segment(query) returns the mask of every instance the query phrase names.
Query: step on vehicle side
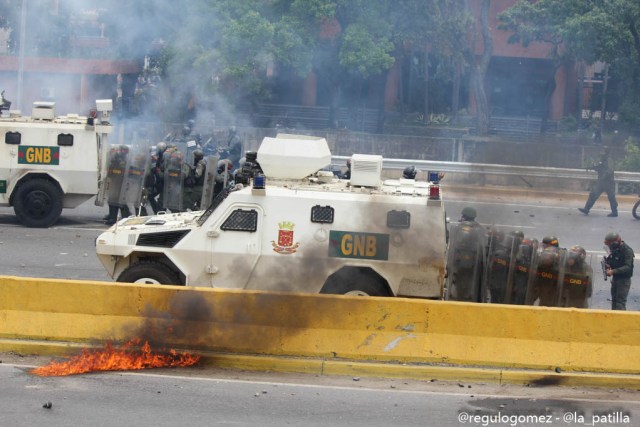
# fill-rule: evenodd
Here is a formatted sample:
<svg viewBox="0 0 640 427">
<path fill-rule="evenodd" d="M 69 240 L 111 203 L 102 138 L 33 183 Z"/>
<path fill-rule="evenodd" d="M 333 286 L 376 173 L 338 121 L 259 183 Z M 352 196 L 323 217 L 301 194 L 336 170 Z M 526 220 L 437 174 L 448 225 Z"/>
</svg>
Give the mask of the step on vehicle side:
<svg viewBox="0 0 640 427">
<path fill-rule="evenodd" d="M 102 147 L 106 145 L 107 135 L 113 131 L 108 119 L 112 106 L 112 100 L 97 100 L 96 116 L 100 112 L 100 117 L 87 117 L 73 114 L 55 117 L 55 102 L 35 102 L 31 117 L 23 116 L 18 111 L 10 111 L 0 116 L 0 206 L 13 206 L 17 218 L 24 226 L 45 228 L 54 224 L 59 218 L 63 208 L 74 208 L 97 194 Z"/>
<path fill-rule="evenodd" d="M 234 186 L 217 196 L 207 210 L 122 219 L 96 239 L 97 255 L 110 276 L 121 282 L 186 285 L 206 287 L 382 296 L 399 296 L 441 299 L 443 290 L 446 242 L 445 215 L 437 180 L 433 182 L 410 179 L 381 179 L 382 156 L 353 154 L 350 180 L 338 179 L 330 170 L 321 170 L 330 163 L 331 154 L 324 138 L 281 134 L 274 138 L 265 138 L 257 152 L 246 152 L 246 162 L 236 172 Z"/>
</svg>

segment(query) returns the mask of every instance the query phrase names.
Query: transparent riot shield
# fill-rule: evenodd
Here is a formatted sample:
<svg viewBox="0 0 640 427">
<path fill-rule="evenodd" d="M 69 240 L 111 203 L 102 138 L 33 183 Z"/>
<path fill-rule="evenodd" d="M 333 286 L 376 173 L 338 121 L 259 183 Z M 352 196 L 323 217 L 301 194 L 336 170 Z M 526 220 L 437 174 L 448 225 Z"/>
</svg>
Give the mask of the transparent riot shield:
<svg viewBox="0 0 640 427">
<path fill-rule="evenodd" d="M 477 224 L 466 222 L 461 222 L 456 224 L 451 224 L 447 257 L 447 277 L 445 298 L 449 300 L 458 301 L 481 302 L 483 298 L 482 291 L 483 272 L 485 255 L 485 230 Z"/>
<path fill-rule="evenodd" d="M 131 149 L 125 170 L 119 204 L 128 206 L 132 205 L 136 213 L 141 204 L 142 195 L 144 184 L 145 175 L 149 167 L 150 156 L 146 145 L 136 144 Z"/>
<path fill-rule="evenodd" d="M 592 295 L 593 281 L 592 255 L 585 252 L 584 249 L 575 250 L 574 247 L 567 250 L 563 266 L 564 271 L 562 285 L 560 291 L 560 301 L 559 306 L 564 307 L 569 307 L 588 308 L 590 304 L 590 300 Z"/>
<path fill-rule="evenodd" d="M 520 242 L 517 248 L 515 257 L 515 264 L 513 274 L 513 282 L 510 299 L 510 304 L 524 305 L 527 300 L 527 291 L 532 288 L 533 282 L 536 276 L 536 271 L 535 267 L 537 259 L 538 245 L 538 241 L 535 239 L 524 238 Z"/>
<path fill-rule="evenodd" d="M 552 246 L 543 248 L 539 248 L 534 261 L 534 266 L 535 274 L 531 282 L 527 293 L 526 302 L 529 306 L 536 304 L 541 306 L 558 307 L 560 302 L 561 290 L 564 277 L 564 266 L 566 250 Z"/>
<path fill-rule="evenodd" d="M 123 184 L 130 148 L 128 145 L 112 145 L 109 149 L 106 161 L 106 175 L 104 182 L 103 191 L 101 192 L 102 202 L 98 205 L 102 206 L 106 200 L 109 205 L 120 205 L 120 196 Z"/>
<path fill-rule="evenodd" d="M 488 296 L 488 302 L 495 303 L 507 304 L 511 303 L 513 292 L 513 283 L 515 275 L 516 261 L 516 257 L 520 242 L 520 238 L 512 233 L 491 228 L 488 235 L 487 254 L 487 267 L 485 270 L 485 280 L 486 288 L 483 293 Z"/>
<path fill-rule="evenodd" d="M 107 142 L 106 135 L 103 139 L 102 135 L 97 135 L 97 139 L 100 149 L 98 155 L 99 172 L 98 183 L 98 192 L 94 202 L 96 206 L 104 206 L 106 198 L 107 191 L 106 191 L 108 171 L 110 156 L 110 149 L 112 148 Z"/>
<path fill-rule="evenodd" d="M 165 208 L 175 212 L 179 212 L 183 210 L 183 186 L 184 178 L 183 169 L 185 153 L 179 147 L 185 144 L 178 146 L 168 146 L 163 155 L 164 173 L 163 202 Z"/>
<path fill-rule="evenodd" d="M 213 200 L 214 190 L 216 182 L 217 170 L 217 165 L 219 160 L 219 156 L 208 156 L 203 159 L 206 165 L 203 182 L 202 189 L 202 197 L 200 203 L 200 209 L 207 209 L 211 204 Z"/>
</svg>

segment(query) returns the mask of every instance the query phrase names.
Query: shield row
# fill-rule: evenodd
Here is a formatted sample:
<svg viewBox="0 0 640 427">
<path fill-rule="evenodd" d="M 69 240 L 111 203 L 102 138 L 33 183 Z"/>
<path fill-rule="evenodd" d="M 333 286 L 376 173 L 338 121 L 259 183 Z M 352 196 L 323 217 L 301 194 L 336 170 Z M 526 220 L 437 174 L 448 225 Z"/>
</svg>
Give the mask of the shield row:
<svg viewBox="0 0 640 427">
<path fill-rule="evenodd" d="M 461 301 L 561 307 L 575 307 L 588 308 L 592 293 L 593 283 L 592 255 L 587 253 L 583 248 L 576 246 L 569 249 L 539 243 L 536 239 L 527 238 L 518 232 L 505 232 L 492 227 L 487 229 L 473 222 L 462 222 L 450 225 L 447 258 L 447 271 L 445 299 L 457 301 Z"/>
</svg>

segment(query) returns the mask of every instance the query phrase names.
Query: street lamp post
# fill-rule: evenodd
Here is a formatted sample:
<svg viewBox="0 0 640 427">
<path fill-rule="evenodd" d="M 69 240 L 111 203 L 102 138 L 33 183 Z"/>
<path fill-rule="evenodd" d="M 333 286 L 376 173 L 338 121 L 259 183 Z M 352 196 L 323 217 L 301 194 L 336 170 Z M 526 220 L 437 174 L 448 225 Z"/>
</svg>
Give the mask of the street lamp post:
<svg viewBox="0 0 640 427">
<path fill-rule="evenodd" d="M 26 29 L 27 4 L 28 0 L 22 0 L 21 13 L 20 27 L 19 50 L 18 78 L 17 87 L 16 101 L 17 109 L 22 110 L 23 97 L 24 63 L 25 51 Z"/>
</svg>

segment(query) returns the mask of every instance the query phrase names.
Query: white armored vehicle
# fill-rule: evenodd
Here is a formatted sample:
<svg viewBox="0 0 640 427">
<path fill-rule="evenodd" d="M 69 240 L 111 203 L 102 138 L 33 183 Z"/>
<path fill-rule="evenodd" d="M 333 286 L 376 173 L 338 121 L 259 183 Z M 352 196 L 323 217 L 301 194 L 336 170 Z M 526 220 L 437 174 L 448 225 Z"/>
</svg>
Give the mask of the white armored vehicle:
<svg viewBox="0 0 640 427">
<path fill-rule="evenodd" d="M 59 219 L 63 208 L 74 208 L 97 194 L 99 178 L 101 149 L 106 143 L 107 134 L 111 133 L 112 127 L 107 120 L 111 107 L 111 100 L 98 100 L 96 106 L 102 117 L 86 117 L 73 114 L 55 117 L 55 102 L 35 102 L 31 117 L 22 116 L 16 111 L 0 117 L 0 176 L 0 206 L 12 206 L 19 221 L 29 227 L 49 227 Z"/>
<path fill-rule="evenodd" d="M 297 135 L 279 135 L 275 138 L 265 138 L 257 153 L 247 152 L 247 161 L 236 173 L 235 186 L 217 196 L 206 211 L 188 212 L 122 219 L 96 240 L 97 255 L 110 276 L 121 282 L 151 283 L 226 288 L 385 296 L 399 296 L 441 299 L 444 279 L 446 238 L 444 209 L 441 201 L 438 183 L 405 179 L 382 180 L 382 156 L 353 154 L 350 180 L 340 179 L 321 169 L 330 164 L 331 154 L 324 139 Z"/>
</svg>

